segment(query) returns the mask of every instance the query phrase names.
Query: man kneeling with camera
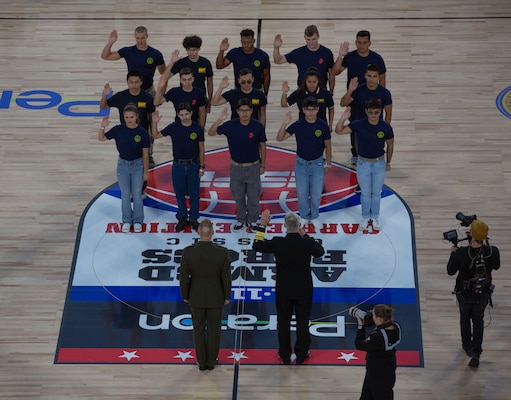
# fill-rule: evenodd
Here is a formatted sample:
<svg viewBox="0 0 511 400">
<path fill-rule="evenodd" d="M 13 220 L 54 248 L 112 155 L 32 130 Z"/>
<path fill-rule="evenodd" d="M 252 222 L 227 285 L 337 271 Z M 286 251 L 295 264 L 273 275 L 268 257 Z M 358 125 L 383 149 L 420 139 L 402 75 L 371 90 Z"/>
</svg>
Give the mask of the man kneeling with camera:
<svg viewBox="0 0 511 400">
<path fill-rule="evenodd" d="M 486 223 L 477 219 L 470 224 L 469 246 L 459 248 L 455 245 L 451 249 L 451 254 L 447 266 L 447 273 L 452 276 L 458 273 L 454 292 L 456 295 L 460 311 L 460 320 L 462 347 L 465 352 L 471 359 L 468 365 L 474 368 L 478 368 L 480 355 L 482 351 L 482 345 L 484 326 L 484 311 L 489 301 L 491 306 L 491 295 L 493 289 L 491 272 L 500 268 L 500 256 L 497 247 L 489 245 L 488 238 L 488 227 Z"/>
</svg>

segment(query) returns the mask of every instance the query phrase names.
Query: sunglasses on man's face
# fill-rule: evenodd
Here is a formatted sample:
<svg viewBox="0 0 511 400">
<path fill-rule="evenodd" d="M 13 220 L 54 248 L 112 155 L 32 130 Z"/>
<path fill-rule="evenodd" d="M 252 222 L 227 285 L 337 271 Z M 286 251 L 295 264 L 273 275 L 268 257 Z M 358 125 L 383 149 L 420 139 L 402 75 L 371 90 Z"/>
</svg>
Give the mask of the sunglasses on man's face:
<svg viewBox="0 0 511 400">
<path fill-rule="evenodd" d="M 241 80 L 240 83 L 242 85 L 249 85 L 253 83 L 253 80 Z"/>
<path fill-rule="evenodd" d="M 381 113 L 381 111 L 366 111 L 367 115 L 374 116 L 379 116 Z"/>
</svg>

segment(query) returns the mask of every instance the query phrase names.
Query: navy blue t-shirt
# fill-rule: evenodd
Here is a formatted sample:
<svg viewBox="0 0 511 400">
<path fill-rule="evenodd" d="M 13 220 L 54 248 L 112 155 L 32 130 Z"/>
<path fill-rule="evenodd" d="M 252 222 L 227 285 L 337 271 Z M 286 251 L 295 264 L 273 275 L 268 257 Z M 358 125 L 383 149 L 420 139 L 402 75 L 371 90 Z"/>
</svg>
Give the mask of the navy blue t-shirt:
<svg viewBox="0 0 511 400">
<path fill-rule="evenodd" d="M 150 46 L 144 51 L 140 50 L 135 46 L 124 47 L 117 51 L 121 57 L 125 59 L 127 66 L 128 72 L 137 70 L 143 75 L 142 89 L 145 90 L 149 89 L 153 84 L 153 80 L 156 68 L 160 65 L 165 64 L 163 54 L 156 49 Z"/>
<path fill-rule="evenodd" d="M 238 163 L 249 163 L 254 162 L 260 159 L 259 147 L 259 143 L 268 141 L 267 140 L 264 127 L 262 123 L 252 118 L 247 126 L 242 125 L 239 119 L 229 120 L 218 127 L 217 132 L 220 135 L 225 135 L 228 141 L 229 150 L 232 160 Z"/>
<path fill-rule="evenodd" d="M 380 119 L 377 125 L 370 124 L 367 118 L 362 119 L 351 122 L 348 126 L 356 136 L 358 154 L 365 158 L 377 158 L 383 156 L 385 153 L 385 148 L 386 140 L 392 139 L 395 136 L 391 125 Z"/>
<path fill-rule="evenodd" d="M 299 111 L 299 118 L 303 118 L 305 116 L 302 110 L 302 106 L 303 100 L 307 97 L 313 97 L 317 100 L 319 105 L 318 118 L 322 119 L 328 123 L 329 121 L 327 115 L 327 108 L 335 107 L 334 101 L 330 91 L 324 88 L 319 88 L 316 91 L 311 93 L 307 91 L 303 97 L 298 96 L 298 90 L 291 93 L 287 99 L 287 103 L 291 105 L 296 103 L 298 107 Z"/>
<path fill-rule="evenodd" d="M 314 123 L 307 122 L 305 118 L 301 118 L 288 126 L 286 130 L 290 135 L 295 135 L 297 146 L 297 154 L 299 157 L 308 161 L 314 160 L 319 158 L 323 155 L 325 147 L 324 141 L 332 139 L 328 124 L 323 120 L 318 117 Z"/>
<path fill-rule="evenodd" d="M 189 103 L 192 108 L 192 121 L 198 122 L 199 115 L 199 111 L 200 107 L 205 106 L 206 102 L 204 91 L 196 87 L 192 87 L 192 91 L 188 92 L 184 91 L 180 85 L 179 87 L 175 87 L 169 90 L 163 97 L 168 101 L 173 102 L 175 108 L 176 116 L 176 123 L 178 119 L 177 114 L 178 113 L 177 108 L 180 103 L 185 102 Z"/>
<path fill-rule="evenodd" d="M 154 101 L 152 95 L 142 89 L 138 96 L 131 95 L 128 89 L 112 95 L 108 100 L 107 98 L 107 105 L 110 107 L 118 108 L 121 124 L 125 124 L 123 116 L 123 111 L 125 106 L 130 103 L 135 104 L 138 110 L 140 121 L 140 125 L 149 130 L 149 115 L 155 111 Z"/>
<path fill-rule="evenodd" d="M 199 88 L 203 90 L 205 94 L 207 93 L 206 82 L 207 78 L 213 76 L 213 71 L 211 63 L 207 58 L 200 56 L 196 62 L 190 60 L 188 56 L 180 59 L 173 65 L 171 69 L 171 73 L 175 75 L 179 74 L 181 69 L 187 67 L 191 69 L 193 73 L 194 79 L 193 86 Z"/>
<path fill-rule="evenodd" d="M 297 85 L 300 86 L 304 79 L 307 69 L 311 67 L 314 67 L 318 69 L 320 78 L 320 86 L 326 88 L 328 81 L 328 70 L 333 67 L 334 61 L 333 54 L 331 50 L 321 45 L 317 51 L 312 51 L 307 48 L 307 46 L 303 46 L 293 50 L 289 53 L 285 55 L 287 61 L 290 63 L 296 64 L 298 71 Z"/>
<path fill-rule="evenodd" d="M 240 118 L 236 111 L 239 100 L 243 98 L 246 98 L 250 100 L 252 105 L 252 118 L 259 120 L 259 112 L 260 108 L 267 105 L 267 98 L 263 91 L 253 88 L 251 92 L 247 94 L 241 91 L 241 89 L 233 89 L 223 93 L 222 95 L 229 103 L 231 107 L 231 119 Z"/>
<path fill-rule="evenodd" d="M 192 121 L 191 126 L 183 126 L 180 120 L 177 122 L 172 123 L 160 131 L 163 136 L 170 136 L 172 142 L 174 159 L 181 160 L 190 160 L 199 156 L 199 142 L 204 142 L 204 131 L 201 125 Z"/>
<path fill-rule="evenodd" d="M 254 79 L 253 87 L 257 89 L 262 89 L 263 85 L 263 69 L 270 69 L 270 64 L 269 55 L 259 48 L 255 48 L 253 53 L 249 54 L 244 53 L 242 47 L 238 47 L 230 50 L 225 57 L 227 59 L 233 64 L 234 69 L 235 83 L 236 87 L 240 87 L 238 81 L 239 71 L 244 68 L 251 68 Z"/>
<path fill-rule="evenodd" d="M 353 102 L 350 104 L 351 108 L 351 115 L 350 120 L 353 121 L 357 119 L 362 119 L 367 117 L 365 110 L 365 106 L 368 100 L 373 99 L 379 99 L 383 107 L 392 104 L 392 99 L 390 91 L 384 87 L 379 84 L 376 89 L 372 90 L 367 87 L 367 84 L 363 84 L 358 86 L 356 90 L 352 92 Z M 384 113 L 382 112 L 379 117 L 383 119 Z"/>
<path fill-rule="evenodd" d="M 134 128 L 129 128 L 124 125 L 117 125 L 104 134 L 108 140 L 115 139 L 117 149 L 119 153 L 119 157 L 128 161 L 132 161 L 141 158 L 143 155 L 143 148 L 150 148 L 150 140 L 149 135 L 146 129 L 139 125 Z"/>
<path fill-rule="evenodd" d="M 386 67 L 383 58 L 377 53 L 371 50 L 370 50 L 368 55 L 365 57 L 361 57 L 356 50 L 354 50 L 348 53 L 347 53 L 342 62 L 343 67 L 347 68 L 347 88 L 350 82 L 353 77 L 358 77 L 358 85 L 362 84 L 366 82 L 365 75 L 366 70 L 368 65 L 377 65 L 380 70 L 380 74 L 386 73 Z"/>
</svg>

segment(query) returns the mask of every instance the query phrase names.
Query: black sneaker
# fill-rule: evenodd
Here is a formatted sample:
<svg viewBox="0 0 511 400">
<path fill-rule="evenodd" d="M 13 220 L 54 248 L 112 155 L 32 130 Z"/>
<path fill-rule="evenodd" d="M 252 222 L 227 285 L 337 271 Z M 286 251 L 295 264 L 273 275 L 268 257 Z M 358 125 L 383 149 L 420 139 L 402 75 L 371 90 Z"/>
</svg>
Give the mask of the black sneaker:
<svg viewBox="0 0 511 400">
<path fill-rule="evenodd" d="M 354 190 L 355 193 L 359 194 L 361 193 L 361 189 L 359 185 L 357 184 L 356 188 Z"/>
<path fill-rule="evenodd" d="M 479 366 L 479 358 L 478 356 L 473 356 L 468 364 L 468 366 L 474 368 L 478 368 Z"/>
<path fill-rule="evenodd" d="M 189 224 L 190 224 L 193 231 L 197 231 L 199 226 L 199 223 L 196 221 L 190 221 Z"/>
<path fill-rule="evenodd" d="M 184 230 L 188 224 L 188 222 L 186 218 L 180 218 L 178 223 L 175 228 L 176 232 L 180 232 Z"/>
<path fill-rule="evenodd" d="M 236 222 L 236 224 L 234 224 L 233 229 L 234 232 L 238 232 L 240 231 L 244 228 L 245 224 L 242 222 L 238 222 L 240 221 Z"/>
</svg>

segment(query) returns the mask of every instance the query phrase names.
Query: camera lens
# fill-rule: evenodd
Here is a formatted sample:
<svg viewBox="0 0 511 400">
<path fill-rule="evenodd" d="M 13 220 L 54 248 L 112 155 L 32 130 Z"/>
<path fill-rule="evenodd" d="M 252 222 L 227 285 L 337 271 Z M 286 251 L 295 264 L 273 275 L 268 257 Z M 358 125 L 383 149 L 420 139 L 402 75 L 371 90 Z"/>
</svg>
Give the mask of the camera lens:
<svg viewBox="0 0 511 400">
<path fill-rule="evenodd" d="M 363 320 L 367 314 L 368 313 L 356 307 L 352 307 L 349 309 L 349 313 L 352 317 L 357 318 L 357 316 L 361 319 Z"/>
</svg>

